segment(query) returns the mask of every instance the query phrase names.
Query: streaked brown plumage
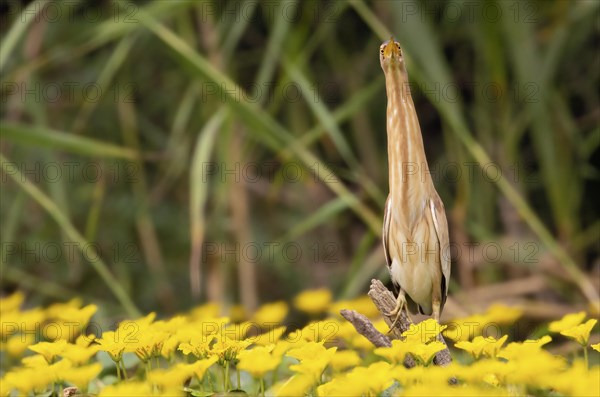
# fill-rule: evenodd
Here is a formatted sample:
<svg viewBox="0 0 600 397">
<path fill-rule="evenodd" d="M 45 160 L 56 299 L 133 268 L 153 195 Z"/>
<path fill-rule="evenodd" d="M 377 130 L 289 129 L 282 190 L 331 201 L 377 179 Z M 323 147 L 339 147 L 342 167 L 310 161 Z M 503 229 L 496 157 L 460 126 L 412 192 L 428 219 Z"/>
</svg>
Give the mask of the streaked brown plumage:
<svg viewBox="0 0 600 397">
<path fill-rule="evenodd" d="M 395 315 L 397 320 L 403 307 L 406 307 L 405 293 L 417 304 L 421 313 L 431 315 L 438 321 L 446 299 L 450 274 L 450 268 L 448 227 L 443 204 L 433 184 L 426 159 L 420 127 L 408 84 L 407 74 L 400 45 L 392 39 L 380 45 L 380 63 L 385 74 L 387 99 L 387 126 L 390 193 L 386 202 L 383 229 L 383 245 L 393 284 L 399 289 L 397 305 L 390 315 Z"/>
</svg>

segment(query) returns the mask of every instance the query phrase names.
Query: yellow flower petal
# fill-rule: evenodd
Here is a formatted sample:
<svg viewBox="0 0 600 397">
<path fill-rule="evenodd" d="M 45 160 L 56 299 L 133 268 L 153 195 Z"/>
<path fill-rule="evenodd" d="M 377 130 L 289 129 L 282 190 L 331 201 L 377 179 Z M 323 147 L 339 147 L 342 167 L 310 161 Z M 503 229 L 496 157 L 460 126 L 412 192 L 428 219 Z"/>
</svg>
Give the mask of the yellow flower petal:
<svg viewBox="0 0 600 397">
<path fill-rule="evenodd" d="M 411 324 L 408 330 L 402 333 L 402 335 L 408 342 L 421 343 L 426 343 L 437 338 L 438 334 L 447 328 L 447 326 L 438 324 L 436 320 L 432 319 L 428 319 L 417 324 Z"/>
<path fill-rule="evenodd" d="M 289 308 L 286 302 L 282 301 L 263 304 L 254 314 L 252 321 L 262 326 L 270 326 L 282 323 L 285 318 L 288 314 Z"/>
<path fill-rule="evenodd" d="M 585 311 L 580 311 L 582 312 L 568 314 L 564 316 L 559 320 L 551 322 L 548 327 L 550 331 L 558 333 L 565 330 L 572 328 L 580 324 L 584 319 L 586 315 Z"/>
<path fill-rule="evenodd" d="M 34 345 L 29 346 L 29 350 L 33 351 L 42 355 L 50 364 L 56 356 L 61 355 L 64 350 L 67 343 L 65 340 L 59 340 L 55 342 L 40 342 Z"/>
<path fill-rule="evenodd" d="M 439 341 L 434 341 L 427 344 L 422 343 L 414 344 L 410 345 L 409 351 L 420 363 L 424 365 L 428 365 L 432 361 L 436 354 L 438 352 L 445 349 L 446 345 Z"/>
<path fill-rule="evenodd" d="M 296 374 L 291 377 L 285 381 L 273 387 L 275 397 L 276 396 L 304 396 L 309 389 L 314 385 L 315 381 L 312 377 L 307 375 L 301 374 Z"/>
<path fill-rule="evenodd" d="M 247 372 L 257 378 L 262 378 L 266 373 L 275 369 L 281 361 L 281 356 L 275 356 L 270 353 L 272 349 L 262 346 L 258 346 L 252 349 L 241 351 L 237 357 L 239 361 L 237 365 L 238 368 Z"/>
<path fill-rule="evenodd" d="M 72 367 L 62 373 L 62 379 L 75 385 L 81 390 L 86 390 L 91 380 L 93 380 L 102 370 L 102 365 L 99 363 L 95 363 L 90 365 L 79 367 Z"/>
<path fill-rule="evenodd" d="M 352 350 L 338 350 L 333 356 L 330 364 L 332 368 L 336 371 L 341 371 L 345 369 L 354 367 L 360 365 L 361 361 L 361 358 L 357 352 Z"/>
<path fill-rule="evenodd" d="M 493 358 L 509 336 L 505 335 L 497 340 L 492 337 L 483 338 L 485 337 L 479 336 L 475 337 L 472 342 L 466 341 L 462 341 L 455 344 L 456 348 L 462 349 L 468 352 L 476 358 L 478 358 L 483 354 Z"/>
<path fill-rule="evenodd" d="M 395 339 L 391 341 L 392 345 L 391 347 L 386 347 L 376 348 L 373 352 L 377 355 L 385 358 L 393 364 L 403 364 L 406 354 L 410 353 L 410 348 L 413 343 L 405 341 Z"/>
<path fill-rule="evenodd" d="M 585 323 L 566 330 L 561 331 L 560 334 L 568 337 L 574 340 L 583 346 L 587 346 L 587 345 L 591 331 L 598 321 L 595 319 L 590 319 Z"/>
<path fill-rule="evenodd" d="M 326 289 L 318 289 L 314 290 L 310 290 L 304 291 L 297 295 L 294 300 L 295 307 L 300 310 L 313 315 L 322 313 L 328 310 L 332 300 L 332 295 L 330 291 Z"/>
</svg>

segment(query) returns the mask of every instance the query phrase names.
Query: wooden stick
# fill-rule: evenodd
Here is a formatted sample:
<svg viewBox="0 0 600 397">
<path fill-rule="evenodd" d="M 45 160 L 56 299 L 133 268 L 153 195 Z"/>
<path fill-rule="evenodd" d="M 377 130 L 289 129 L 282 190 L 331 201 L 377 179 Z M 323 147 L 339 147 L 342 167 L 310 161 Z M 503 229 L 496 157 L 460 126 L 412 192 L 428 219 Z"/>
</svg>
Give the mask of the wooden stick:
<svg viewBox="0 0 600 397">
<path fill-rule="evenodd" d="M 391 346 L 390 337 L 384 335 L 376 329 L 368 318 L 358 312 L 350 310 L 342 310 L 341 313 L 343 317 L 353 324 L 358 333 L 364 336 L 377 347 L 382 347 Z M 394 316 L 387 316 L 386 313 L 390 313 L 394 308 L 396 304 L 396 300 L 393 294 L 378 280 L 372 279 L 370 290 L 368 294 L 379 311 L 382 315 L 387 325 L 391 326 L 394 320 Z M 403 310 L 398 322 L 395 326 L 389 333 L 393 339 L 402 339 L 401 334 L 409 329 L 411 323 Z M 445 366 L 451 363 L 452 359 L 449 351 L 447 348 L 435 354 L 434 365 Z M 416 365 L 413 358 L 408 354 L 404 363 L 404 367 L 411 368 Z M 441 333 L 437 339 L 446 345 L 446 343 Z"/>
</svg>

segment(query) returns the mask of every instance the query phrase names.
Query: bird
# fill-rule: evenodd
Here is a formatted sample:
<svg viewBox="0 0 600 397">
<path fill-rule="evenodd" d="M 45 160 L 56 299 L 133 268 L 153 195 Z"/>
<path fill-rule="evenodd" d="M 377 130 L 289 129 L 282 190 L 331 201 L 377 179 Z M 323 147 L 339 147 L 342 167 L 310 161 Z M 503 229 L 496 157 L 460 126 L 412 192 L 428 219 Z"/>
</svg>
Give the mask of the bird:
<svg viewBox="0 0 600 397">
<path fill-rule="evenodd" d="M 385 204 L 382 239 L 385 257 L 393 285 L 398 293 L 395 308 L 387 315 L 395 318 L 390 328 L 391 331 L 399 319 L 403 307 L 412 323 L 406 301 L 406 294 L 416 303 L 421 314 L 431 315 L 438 323 L 446 300 L 451 270 L 448 225 L 443 203 L 435 188 L 428 166 L 420 127 L 410 90 L 407 72 L 401 46 L 392 38 L 380 45 L 380 63 L 384 73 L 387 98 L 387 140 L 389 175 L 389 194 Z"/>
</svg>

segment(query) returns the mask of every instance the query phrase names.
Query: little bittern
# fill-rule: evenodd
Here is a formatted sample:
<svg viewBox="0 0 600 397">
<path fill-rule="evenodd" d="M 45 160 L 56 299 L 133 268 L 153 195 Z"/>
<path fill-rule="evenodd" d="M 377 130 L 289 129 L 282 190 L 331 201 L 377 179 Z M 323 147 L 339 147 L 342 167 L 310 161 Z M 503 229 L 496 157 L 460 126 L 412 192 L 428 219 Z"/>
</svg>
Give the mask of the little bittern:
<svg viewBox="0 0 600 397">
<path fill-rule="evenodd" d="M 385 75 L 387 99 L 387 131 L 390 192 L 385 205 L 383 232 L 383 243 L 386 259 L 394 286 L 399 290 L 396 307 L 389 315 L 396 316 L 392 329 L 395 325 L 404 307 L 407 311 L 405 293 L 418 305 L 420 313 L 434 316 L 438 322 L 446 299 L 450 274 L 449 242 L 447 221 L 443 204 L 434 186 L 427 164 L 420 127 L 408 83 L 407 74 L 400 44 L 391 39 L 380 46 L 380 63 Z"/>
</svg>

